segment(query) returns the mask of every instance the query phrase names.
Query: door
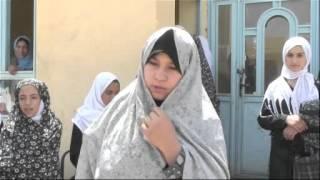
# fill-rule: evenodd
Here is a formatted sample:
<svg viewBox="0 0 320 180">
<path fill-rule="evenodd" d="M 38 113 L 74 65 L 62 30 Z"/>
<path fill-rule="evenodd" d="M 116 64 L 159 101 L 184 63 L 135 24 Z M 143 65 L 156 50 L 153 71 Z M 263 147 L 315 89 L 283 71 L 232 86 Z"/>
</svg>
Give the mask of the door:
<svg viewBox="0 0 320 180">
<path fill-rule="evenodd" d="M 312 48 L 319 47 L 319 43 L 317 40 L 319 28 L 318 19 L 319 9 L 317 9 L 319 1 L 307 0 L 292 0 L 288 1 L 270 0 L 246 0 L 238 1 L 222 0 L 213 2 L 210 6 L 209 17 L 209 28 L 215 29 L 209 35 L 209 39 L 214 50 L 216 59 L 215 63 L 217 78 L 218 93 L 221 101 L 220 114 L 226 138 L 231 173 L 233 177 L 247 177 L 264 178 L 268 177 L 268 166 L 270 147 L 270 137 L 268 132 L 259 127 L 257 119 L 261 106 L 264 93 L 268 84 L 280 74 L 282 63 L 281 53 L 283 44 L 289 37 L 297 35 L 302 36 L 309 40 L 312 44 Z M 310 69 L 315 75 L 318 70 L 317 63 L 315 59 L 310 66 Z M 313 52 L 313 57 L 318 57 L 317 52 Z"/>
</svg>

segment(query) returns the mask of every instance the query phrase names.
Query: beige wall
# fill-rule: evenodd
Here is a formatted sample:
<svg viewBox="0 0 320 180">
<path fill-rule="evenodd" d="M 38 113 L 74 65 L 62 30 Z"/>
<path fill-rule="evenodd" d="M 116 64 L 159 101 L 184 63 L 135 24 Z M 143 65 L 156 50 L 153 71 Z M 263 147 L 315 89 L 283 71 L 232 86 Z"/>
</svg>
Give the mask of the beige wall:
<svg viewBox="0 0 320 180">
<path fill-rule="evenodd" d="M 183 26 L 186 30 L 192 34 L 196 34 L 196 29 L 197 11 L 197 1 L 195 0 L 179 0 L 179 20 L 178 24 Z"/>
<path fill-rule="evenodd" d="M 197 0 L 179 0 L 178 3 L 178 20 L 177 24 L 178 24 L 182 26 L 188 31 L 192 34 L 196 34 L 197 28 L 197 20 L 198 8 L 198 4 Z M 208 26 L 208 0 L 201 0 L 200 3 L 200 7 L 201 11 L 199 25 L 200 34 L 206 36 L 207 38 L 208 34 L 207 30 Z"/>
<path fill-rule="evenodd" d="M 201 5 L 200 9 L 201 7 L 200 23 L 200 34 L 204 35 L 204 36 L 208 37 L 208 0 L 203 0 L 201 1 Z"/>
<path fill-rule="evenodd" d="M 72 128 L 72 124 L 71 120 L 75 111 L 82 103 L 86 94 L 87 93 L 96 74 L 102 71 L 111 71 L 119 76 L 122 89 L 135 77 L 142 48 L 147 37 L 158 28 L 163 26 L 174 25 L 174 0 L 81 0 L 37 0 L 36 9 L 36 30 L 35 34 L 36 40 L 36 77 L 46 82 L 50 91 L 52 102 L 52 107 L 63 123 L 63 133 L 61 153 L 69 149 Z"/>
</svg>

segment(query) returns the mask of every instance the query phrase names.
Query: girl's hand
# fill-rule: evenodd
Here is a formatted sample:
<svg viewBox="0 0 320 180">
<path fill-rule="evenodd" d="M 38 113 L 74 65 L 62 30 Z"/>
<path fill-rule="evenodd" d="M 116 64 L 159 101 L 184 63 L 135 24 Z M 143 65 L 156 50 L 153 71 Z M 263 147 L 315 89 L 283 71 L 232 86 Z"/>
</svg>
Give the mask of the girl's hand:
<svg viewBox="0 0 320 180">
<path fill-rule="evenodd" d="M 296 131 L 293 127 L 289 126 L 287 126 L 283 131 L 283 135 L 286 140 L 291 140 L 291 142 L 294 138 L 297 133 L 298 135 L 298 131 Z"/>
<path fill-rule="evenodd" d="M 152 111 L 146 118 L 144 122 L 141 126 L 143 134 L 146 140 L 147 141 L 152 145 L 158 148 L 162 154 L 167 163 L 167 164 L 171 165 L 175 162 L 178 155 L 181 149 L 181 146 L 177 138 L 176 132 L 174 127 L 171 121 L 165 113 L 165 112 L 160 109 L 161 108 L 155 107 Z"/>
<path fill-rule="evenodd" d="M 16 74 L 18 70 L 17 66 L 13 65 L 9 65 L 8 70 L 11 75 L 16 75 Z"/>
<path fill-rule="evenodd" d="M 301 116 L 297 115 L 289 115 L 288 117 L 287 115 L 286 121 L 287 125 L 293 128 L 300 133 L 308 129 L 308 127 L 304 120 L 299 117 Z"/>
</svg>

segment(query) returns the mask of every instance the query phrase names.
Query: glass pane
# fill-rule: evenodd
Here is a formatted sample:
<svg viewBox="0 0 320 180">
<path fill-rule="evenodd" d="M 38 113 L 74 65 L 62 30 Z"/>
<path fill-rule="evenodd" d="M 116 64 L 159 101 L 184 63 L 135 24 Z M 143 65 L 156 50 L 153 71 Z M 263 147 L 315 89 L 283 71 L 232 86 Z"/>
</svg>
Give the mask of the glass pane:
<svg viewBox="0 0 320 180">
<path fill-rule="evenodd" d="M 285 42 L 288 38 L 289 30 L 289 26 L 288 21 L 284 18 L 280 16 L 276 16 L 269 20 L 269 21 L 266 26 L 265 43 L 265 86 L 264 84 L 265 89 L 266 89 L 269 83 L 280 75 L 281 70 L 282 66 L 282 48 Z"/>
<path fill-rule="evenodd" d="M 261 14 L 265 11 L 271 8 L 272 8 L 272 2 L 268 2 L 266 3 L 254 3 L 246 4 L 245 7 L 245 14 L 246 18 L 245 20 L 246 28 L 251 27 L 256 27 L 258 19 L 259 19 Z"/>
<path fill-rule="evenodd" d="M 306 24 L 310 24 L 310 0 L 290 0 L 282 2 L 282 6 L 291 10 L 297 16 L 299 24 L 301 25 Z"/>
<path fill-rule="evenodd" d="M 11 8 L 10 13 L 11 11 L 10 20 L 11 20 L 10 27 L 10 59 L 6 63 L 6 69 L 8 70 L 9 66 L 17 70 L 24 71 L 29 71 L 33 70 L 33 33 L 34 21 L 33 23 L 34 15 L 34 0 L 11 0 Z"/>
<path fill-rule="evenodd" d="M 246 54 L 245 67 L 245 93 L 248 94 L 254 94 L 256 90 L 256 37 L 254 36 L 247 36 L 245 40 L 245 50 Z"/>
<path fill-rule="evenodd" d="M 298 35 L 301 36 L 305 38 L 305 39 L 309 41 L 310 44 L 310 34 L 308 33 L 302 33 Z"/>
<path fill-rule="evenodd" d="M 14 90 L 19 80 L 0 80 L 0 104 L 2 104 L 0 108 L 0 114 L 5 114 L 6 111 L 9 112 L 14 103 Z M 4 107 L 5 104 L 5 109 Z"/>
<path fill-rule="evenodd" d="M 218 28 L 219 26 L 218 33 L 219 33 L 218 40 L 218 92 L 221 93 L 230 93 L 230 86 L 231 78 L 230 74 L 231 70 L 231 10 L 230 5 L 221 5 L 223 6 L 219 6 L 219 21 Z"/>
</svg>

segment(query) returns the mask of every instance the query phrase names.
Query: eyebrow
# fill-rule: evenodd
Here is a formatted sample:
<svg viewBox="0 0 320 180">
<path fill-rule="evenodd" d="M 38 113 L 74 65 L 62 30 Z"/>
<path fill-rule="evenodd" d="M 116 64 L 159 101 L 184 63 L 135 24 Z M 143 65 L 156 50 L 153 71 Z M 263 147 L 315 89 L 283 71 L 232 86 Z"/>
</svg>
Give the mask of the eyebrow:
<svg viewBox="0 0 320 180">
<path fill-rule="evenodd" d="M 39 96 L 41 95 L 34 93 L 36 94 L 30 94 L 30 96 L 36 96 L 34 95 Z M 25 94 L 20 94 L 22 95 L 18 95 L 21 96 L 28 96 Z"/>
<path fill-rule="evenodd" d="M 303 51 L 295 53 L 291 52 L 286 53 L 288 54 L 305 54 L 305 52 Z"/>
</svg>

